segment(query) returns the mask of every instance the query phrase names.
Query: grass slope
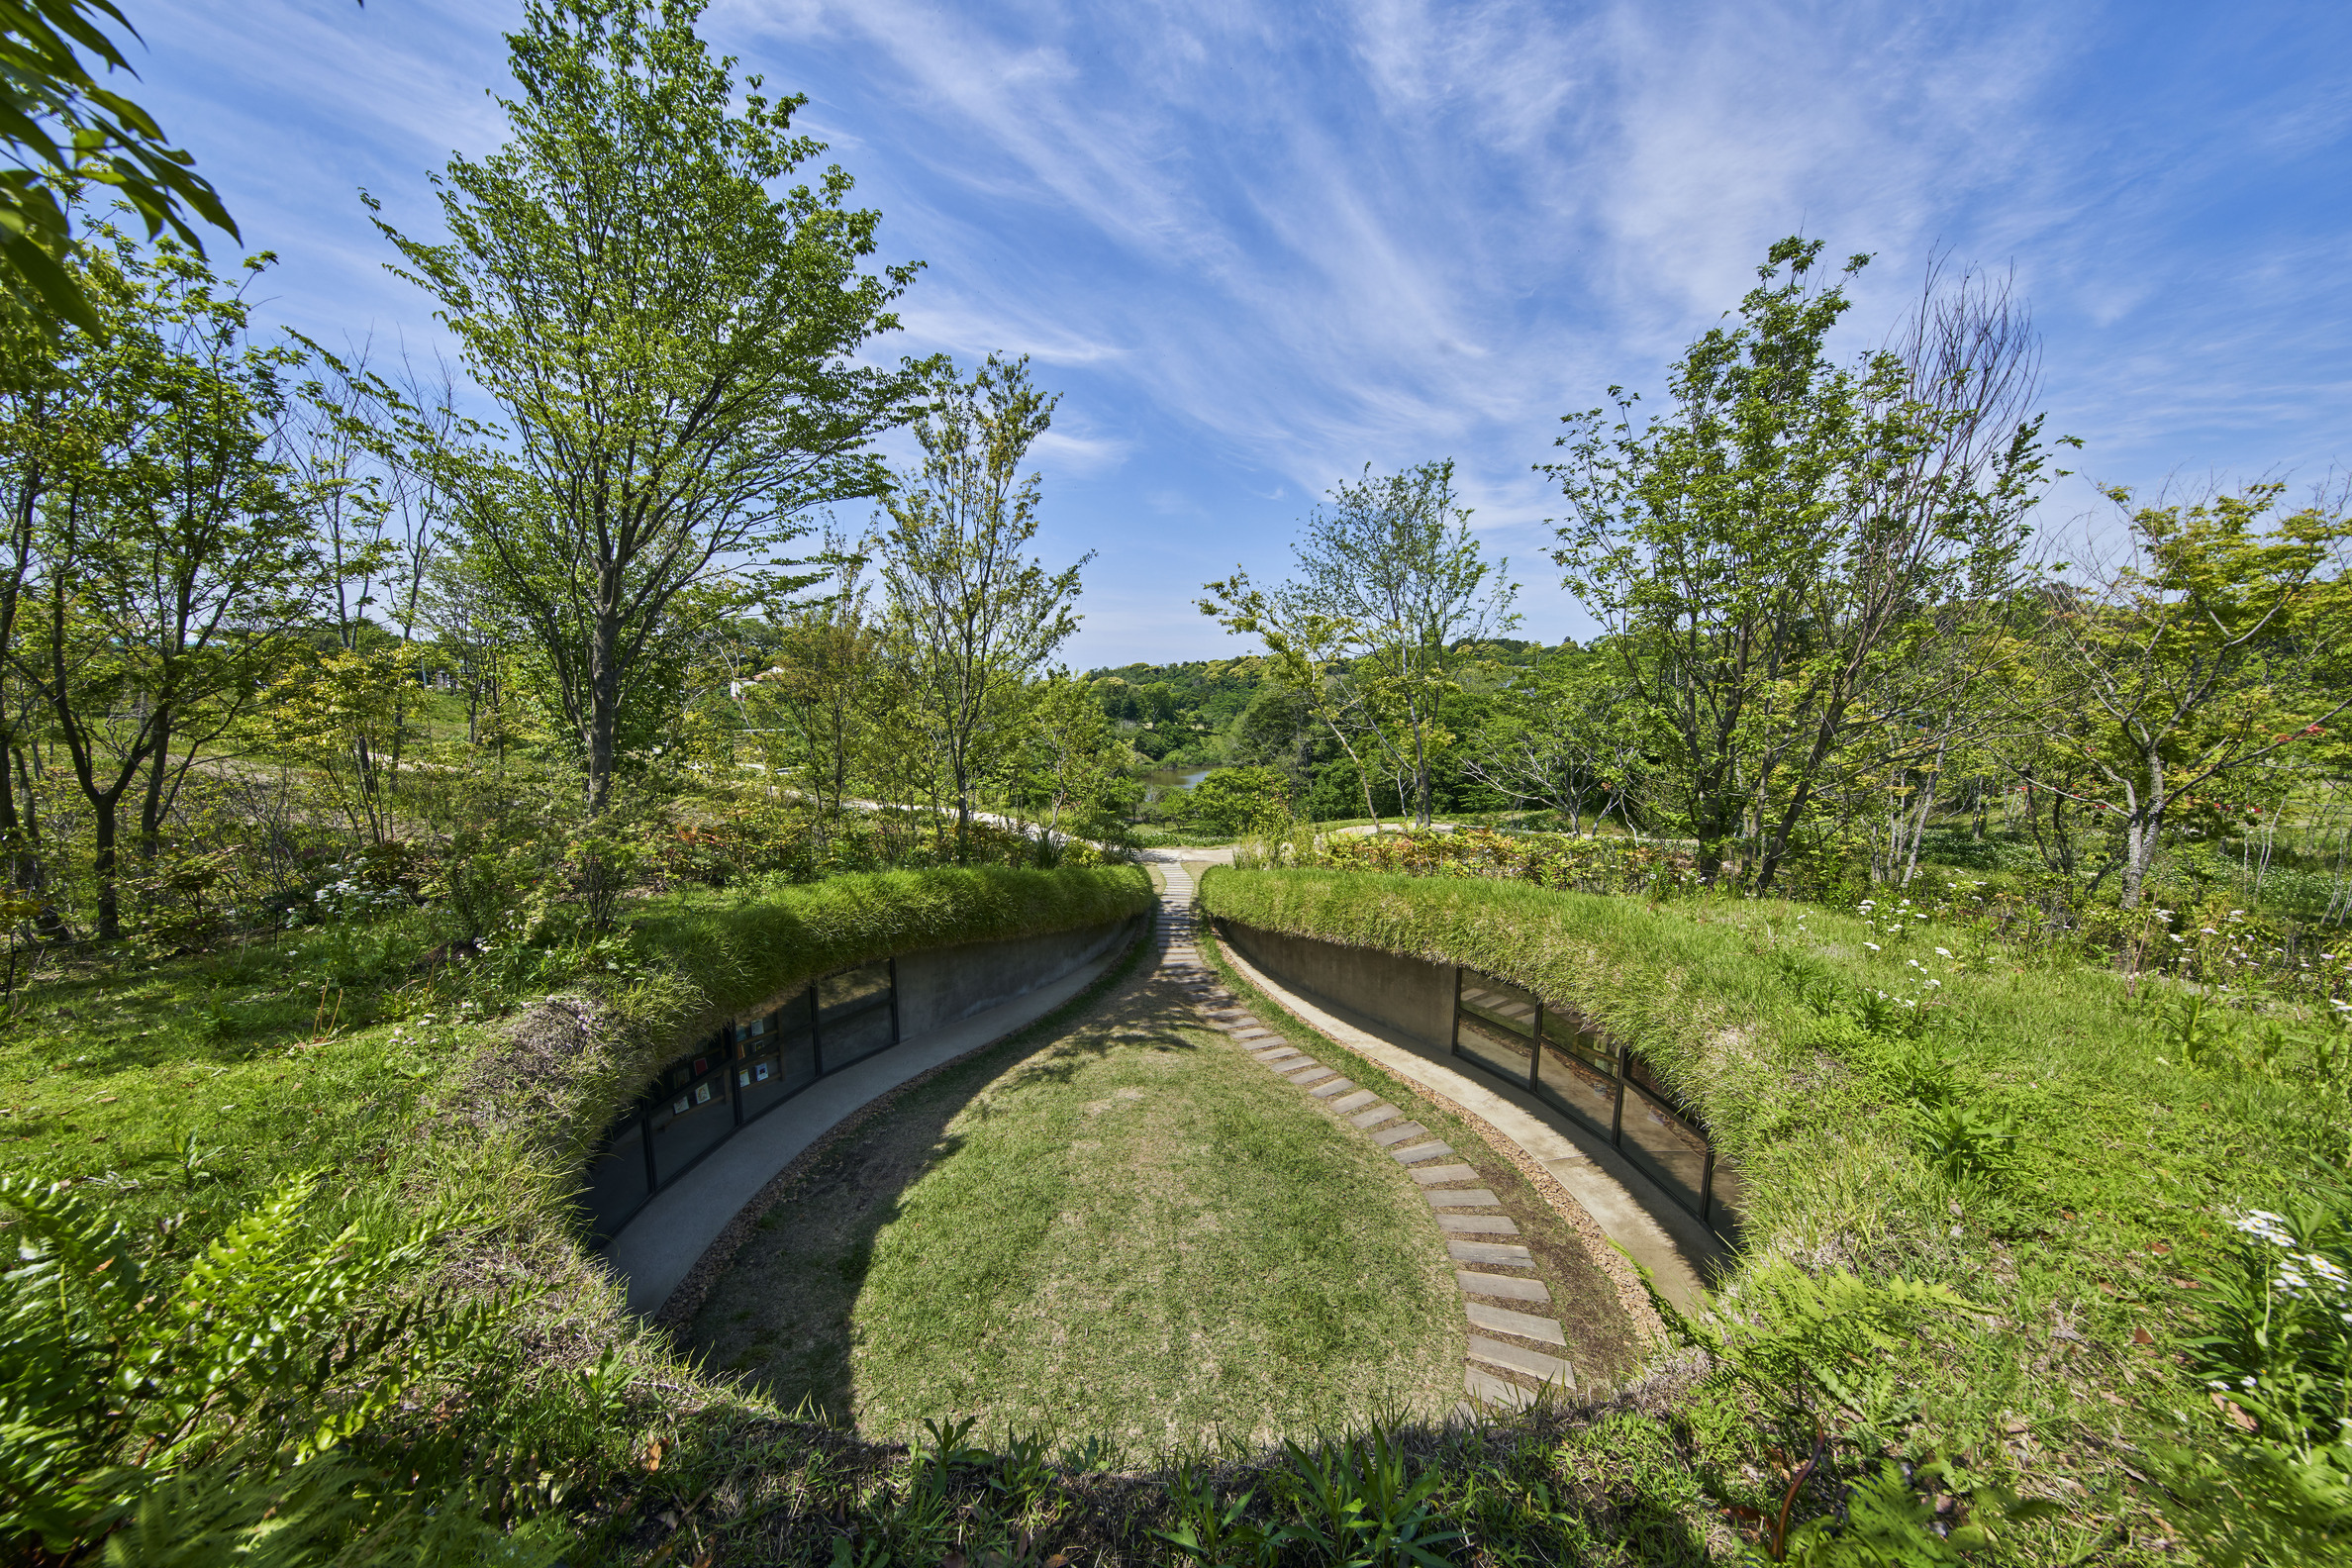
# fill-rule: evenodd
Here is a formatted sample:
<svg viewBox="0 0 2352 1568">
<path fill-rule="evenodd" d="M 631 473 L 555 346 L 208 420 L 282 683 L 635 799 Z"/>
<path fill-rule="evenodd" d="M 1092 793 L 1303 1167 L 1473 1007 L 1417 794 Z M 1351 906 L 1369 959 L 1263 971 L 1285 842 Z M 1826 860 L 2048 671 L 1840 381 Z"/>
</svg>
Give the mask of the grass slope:
<svg viewBox="0 0 2352 1568">
<path fill-rule="evenodd" d="M 1978 1305 L 1895 1352 L 1893 1375 L 1835 1418 L 1873 1448 L 1953 1455 L 2063 1501 L 2071 1518 L 2047 1539 L 2090 1538 L 2135 1507 L 2119 1496 L 2127 1455 L 2144 1440 L 2213 1440 L 2219 1418 L 2167 1352 L 2198 1325 L 2192 1276 L 2217 1264 L 2230 1214 L 2283 1202 L 2331 1174 L 2328 1156 L 2344 1138 L 2343 1112 L 2294 1082 L 2192 1071 L 2164 1062 L 2158 993 L 2128 997 L 2120 977 L 2009 949 L 1971 932 L 1882 912 L 1873 920 L 1773 903 L 1694 901 L 1658 906 L 1494 881 L 1301 870 L 1225 871 L 1205 878 L 1202 901 L 1217 918 L 1483 969 L 1530 988 L 1642 1049 L 1693 1100 L 1748 1170 L 1749 1251 L 1735 1304 L 1782 1265 L 1945 1282 Z M 1991 1175 L 1952 1181 L 1931 1163 L 1914 1111 L 1922 1093 L 1949 1098 L 1983 1122 L 2013 1130 L 2014 1148 Z M 1890 1028 L 1865 1027 L 1863 1000 L 1883 991 L 1917 1008 L 1881 1007 Z"/>
<path fill-rule="evenodd" d="M 981 1428 L 1108 1438 L 1135 1457 L 1337 1429 L 1383 1416 L 1437 1416 L 1459 1396 L 1463 1325 L 1441 1234 L 1410 1178 L 1392 1160 L 1199 1026 L 1164 985 L 1129 988 L 1062 1036 L 1012 1061 L 993 1050 L 918 1086 L 857 1136 L 828 1151 L 775 1209 L 707 1301 L 690 1337 L 716 1364 L 744 1372 L 787 1409 L 807 1398 L 872 1435 L 906 1439 L 929 1418 L 977 1416 Z"/>
</svg>

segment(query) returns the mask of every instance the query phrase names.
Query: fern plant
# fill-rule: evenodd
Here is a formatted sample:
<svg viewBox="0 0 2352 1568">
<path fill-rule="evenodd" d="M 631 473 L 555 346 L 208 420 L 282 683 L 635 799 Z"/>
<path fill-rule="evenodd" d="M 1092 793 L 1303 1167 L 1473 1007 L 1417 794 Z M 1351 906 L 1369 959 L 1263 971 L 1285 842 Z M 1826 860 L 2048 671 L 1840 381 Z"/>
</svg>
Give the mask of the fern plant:
<svg viewBox="0 0 2352 1568">
<path fill-rule="evenodd" d="M 431 1510 L 366 1471 L 356 1445 L 432 1370 L 488 1351 L 499 1305 L 456 1305 L 438 1293 L 399 1290 L 462 1215 L 382 1237 L 347 1227 L 323 1237 L 309 1212 L 317 1179 L 291 1178 L 210 1243 L 177 1281 L 152 1279 L 108 1209 L 56 1186 L 0 1176 L 17 1260 L 0 1279 L 0 1545 L 26 1556 L 35 1542 L 49 1559 L 131 1565 L 189 1561 L 190 1542 L 210 1540 L 208 1560 L 324 1561 L 370 1534 L 385 1542 L 427 1527 L 448 1560 L 463 1560 L 459 1507 Z"/>
</svg>

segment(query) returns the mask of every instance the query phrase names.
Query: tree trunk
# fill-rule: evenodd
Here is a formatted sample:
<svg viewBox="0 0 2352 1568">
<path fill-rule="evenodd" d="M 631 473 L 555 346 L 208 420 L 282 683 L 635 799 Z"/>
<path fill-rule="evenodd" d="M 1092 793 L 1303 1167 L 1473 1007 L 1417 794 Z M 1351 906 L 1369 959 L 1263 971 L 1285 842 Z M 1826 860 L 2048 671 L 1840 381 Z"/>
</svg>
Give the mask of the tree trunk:
<svg viewBox="0 0 2352 1568">
<path fill-rule="evenodd" d="M 142 803 L 139 851 L 142 862 L 151 865 L 159 853 L 164 801 L 163 786 L 169 769 L 172 723 L 170 711 L 166 710 L 158 714 L 153 750 Z"/>
<path fill-rule="evenodd" d="M 118 880 L 117 820 L 118 795 L 92 795 L 95 831 L 95 849 L 93 864 L 98 896 L 97 936 L 100 941 L 118 941 L 121 935 L 120 899 Z"/>
<path fill-rule="evenodd" d="M 588 671 L 589 723 L 586 737 L 587 760 L 586 803 L 589 817 L 601 817 L 609 806 L 611 782 L 615 763 L 619 683 L 616 656 L 619 634 L 618 615 L 600 609 L 593 629 Z"/>
</svg>

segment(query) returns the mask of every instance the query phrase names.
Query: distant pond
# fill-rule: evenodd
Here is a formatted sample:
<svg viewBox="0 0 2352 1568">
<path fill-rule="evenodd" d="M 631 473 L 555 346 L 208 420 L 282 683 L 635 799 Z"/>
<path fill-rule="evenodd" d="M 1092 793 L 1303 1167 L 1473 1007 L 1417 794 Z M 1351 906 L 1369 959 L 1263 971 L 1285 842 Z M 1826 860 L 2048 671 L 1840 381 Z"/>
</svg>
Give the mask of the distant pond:
<svg viewBox="0 0 2352 1568">
<path fill-rule="evenodd" d="M 1146 784 L 1146 800 L 1156 800 L 1166 793 L 1190 790 L 1206 777 L 1210 769 L 1155 768 L 1144 772 L 1140 776 Z"/>
</svg>

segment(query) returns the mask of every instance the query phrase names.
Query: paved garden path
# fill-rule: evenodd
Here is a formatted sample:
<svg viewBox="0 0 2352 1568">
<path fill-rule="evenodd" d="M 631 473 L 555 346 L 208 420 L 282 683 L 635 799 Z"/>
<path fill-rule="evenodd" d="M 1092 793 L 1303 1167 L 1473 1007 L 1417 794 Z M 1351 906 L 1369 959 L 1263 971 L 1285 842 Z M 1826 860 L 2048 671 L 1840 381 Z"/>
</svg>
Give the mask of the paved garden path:
<svg viewBox="0 0 2352 1568">
<path fill-rule="evenodd" d="M 1486 1151 L 1457 1152 L 1370 1090 L 1363 1089 L 1300 1049 L 1246 1011 L 1203 958 L 1198 943 L 1195 878 L 1182 863 L 1162 860 L 1165 878 L 1156 956 L 1162 978 L 1185 993 L 1209 1022 L 1275 1075 L 1347 1121 L 1409 1170 L 1434 1211 L 1452 1258 L 1468 1330 L 1464 1385 L 1470 1411 L 1481 1405 L 1525 1406 L 1543 1384 L 1575 1388 L 1561 1323 L 1543 1310 L 1551 1301 L 1527 1247 L 1511 1239 L 1519 1233 L 1476 1164 L 1497 1157 Z"/>
</svg>

